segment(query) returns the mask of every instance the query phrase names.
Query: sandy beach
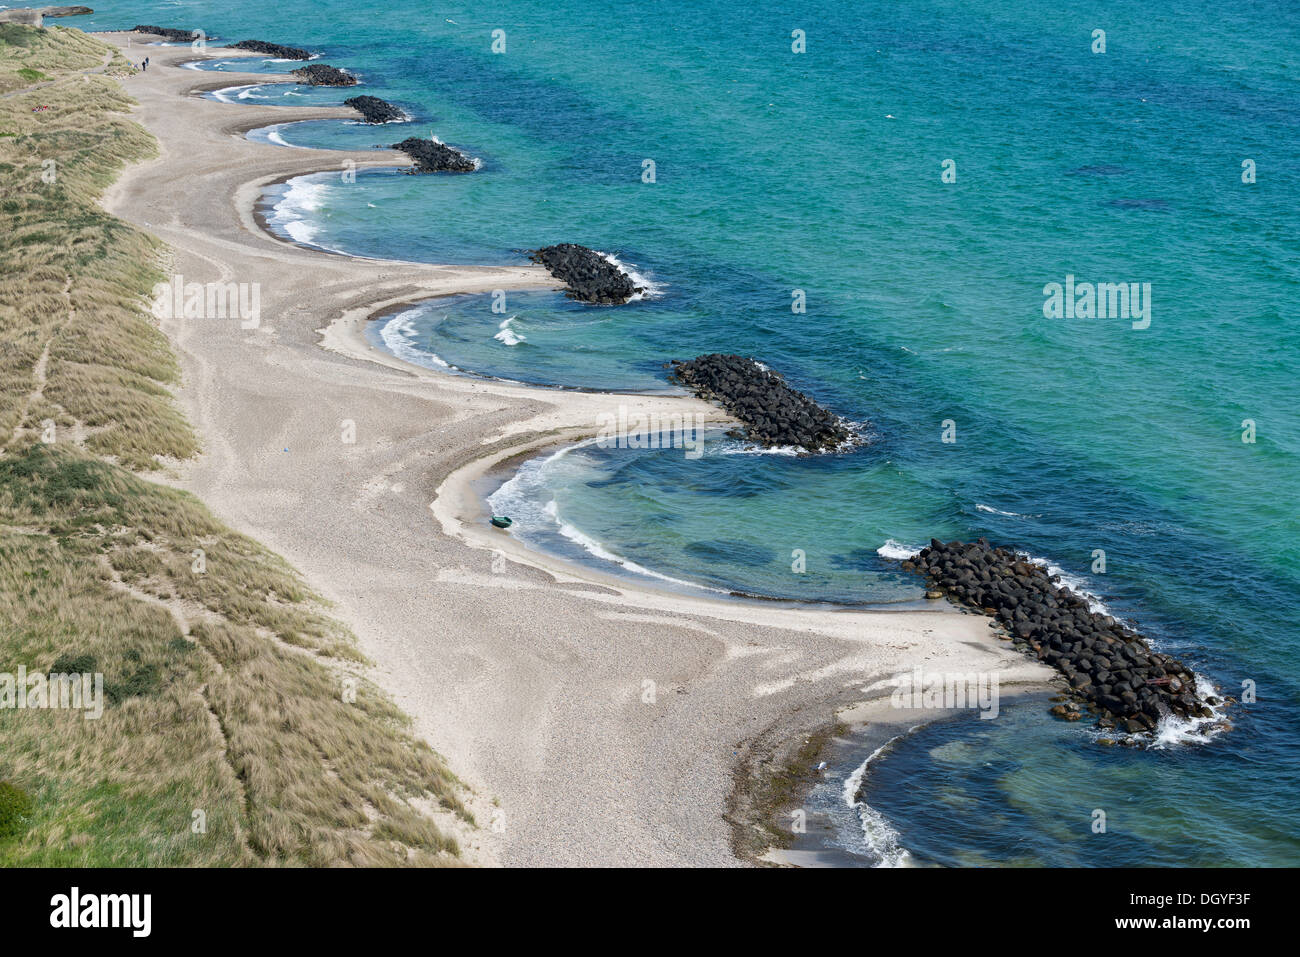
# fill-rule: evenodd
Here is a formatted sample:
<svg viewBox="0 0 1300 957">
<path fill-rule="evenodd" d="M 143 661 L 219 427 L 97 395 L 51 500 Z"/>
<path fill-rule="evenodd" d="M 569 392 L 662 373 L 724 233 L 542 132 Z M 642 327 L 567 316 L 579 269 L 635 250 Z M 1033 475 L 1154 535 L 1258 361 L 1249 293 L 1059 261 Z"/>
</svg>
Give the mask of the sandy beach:
<svg viewBox="0 0 1300 957">
<path fill-rule="evenodd" d="M 709 599 L 642 587 L 531 551 L 487 525 L 475 484 L 503 461 L 597 431 L 598 416 L 625 404 L 639 412 L 721 412 L 694 399 L 538 389 L 415 368 L 373 348 L 362 335 L 368 317 L 400 304 L 449 294 L 556 287 L 542 267 L 437 266 L 370 260 L 312 250 L 276 239 L 257 223 L 254 205 L 267 184 L 319 170 L 410 165 L 400 153 L 290 149 L 247 140 L 248 129 L 299 120 L 356 116 L 349 108 L 259 107 L 200 98 L 201 91 L 269 80 L 265 74 L 211 73 L 178 68 L 197 55 L 187 47 L 142 46 L 140 35 L 97 34 L 137 61 L 147 52 L 151 69 L 121 82 L 139 105 L 132 116 L 159 139 L 160 157 L 128 168 L 104 198 L 108 211 L 159 236 L 175 254 L 170 270 L 191 282 L 251 283 L 261 287 L 261 323 L 247 330 L 236 320 L 163 320 L 185 373 L 177 399 L 203 438 L 204 454 L 165 479 L 195 493 L 223 520 L 285 556 L 354 629 L 380 683 L 476 794 L 482 839 L 477 862 L 507 865 L 740 865 L 728 814 L 740 769 L 760 766 L 765 755 L 830 723 L 838 710 L 861 704 L 865 687 L 918 667 L 937 672 L 999 672 L 1002 686 L 1042 687 L 1050 672 L 998 639 L 988 620 L 934 601 L 933 610 L 865 611 Z M 355 424 L 355 444 L 343 441 L 345 423 Z"/>
</svg>

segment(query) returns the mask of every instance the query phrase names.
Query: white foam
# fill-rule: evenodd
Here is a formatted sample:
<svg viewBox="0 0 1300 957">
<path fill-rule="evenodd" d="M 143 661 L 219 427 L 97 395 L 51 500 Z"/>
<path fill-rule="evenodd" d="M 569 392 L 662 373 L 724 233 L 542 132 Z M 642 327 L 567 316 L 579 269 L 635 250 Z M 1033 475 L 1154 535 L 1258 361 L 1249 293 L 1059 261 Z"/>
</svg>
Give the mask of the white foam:
<svg viewBox="0 0 1300 957">
<path fill-rule="evenodd" d="M 304 220 L 296 220 L 283 224 L 283 229 L 295 242 L 305 245 L 314 245 L 313 241 L 317 233 L 317 228 L 312 224 Z"/>
<path fill-rule="evenodd" d="M 1084 578 L 1070 573 L 1046 559 L 1033 556 L 1027 556 L 1030 562 L 1044 568 L 1050 576 L 1059 576 L 1061 585 L 1086 602 L 1090 611 L 1094 613 L 1114 617 L 1101 598 L 1090 590 L 1088 581 Z"/>
<path fill-rule="evenodd" d="M 507 346 L 514 346 L 526 341 L 526 337 L 514 332 L 511 325 L 518 315 L 513 315 L 501 322 L 498 327 L 499 331 L 494 335 L 494 339 L 502 342 Z"/>
<path fill-rule="evenodd" d="M 311 174 L 289 180 L 284 184 L 285 192 L 272 207 L 266 218 L 269 225 L 284 232 L 295 242 L 335 252 L 340 252 L 316 241 L 321 227 L 314 214 L 325 206 L 332 185 L 324 181 L 311 178 L 320 174 Z"/>
<path fill-rule="evenodd" d="M 877 549 L 877 554 L 883 558 L 901 561 L 916 557 L 922 548 L 905 545 L 891 538 Z"/>
<path fill-rule="evenodd" d="M 307 148 L 290 143 L 283 139 L 281 131 L 294 124 L 288 123 L 283 123 L 252 130 L 247 134 L 247 138 L 254 141 L 264 141 L 282 147 L 296 149 L 307 149 Z"/>
<path fill-rule="evenodd" d="M 235 103 L 236 98 L 241 99 L 245 98 L 242 93 L 238 94 L 233 98 L 231 94 L 237 91 L 247 91 L 255 88 L 257 84 L 250 85 L 237 85 L 217 90 L 211 92 L 211 96 L 218 101 L 225 103 Z"/>
<path fill-rule="evenodd" d="M 856 798 L 870 764 L 896 741 L 918 729 L 919 725 L 906 732 L 894 737 L 878 748 L 845 780 L 843 794 L 846 805 L 857 812 L 862 828 L 864 840 L 867 846 L 877 857 L 876 867 L 893 868 L 910 866 L 913 862 L 910 853 L 900 844 L 900 835 L 878 811 Z"/>
<path fill-rule="evenodd" d="M 384 121 L 380 123 L 372 123 L 368 122 L 363 119 L 349 120 L 345 121 L 346 125 L 374 127 L 383 125 L 400 124 L 412 122 L 413 118 L 410 114 L 403 110 L 401 110 L 402 115 L 398 118 Z"/>
<path fill-rule="evenodd" d="M 222 67 L 239 67 L 243 65 L 236 61 L 226 60 L 215 60 L 210 58 L 201 60 L 190 60 L 181 64 L 181 68 L 203 72 L 222 72 Z"/>
<path fill-rule="evenodd" d="M 436 354 L 418 347 L 416 343 L 418 335 L 415 325 L 416 320 L 423 314 L 423 310 L 418 307 L 397 314 L 385 323 L 380 329 L 380 337 L 387 349 L 396 357 L 417 365 L 423 365 L 427 359 L 442 368 L 450 369 L 449 364 Z"/>
<path fill-rule="evenodd" d="M 662 296 L 666 285 L 652 281 L 643 274 L 635 270 L 634 264 L 625 264 L 614 255 L 598 250 L 594 250 L 630 279 L 637 286 L 643 290 L 634 294 L 628 301 L 637 301 Z"/>
<path fill-rule="evenodd" d="M 1038 515 L 1029 515 L 1006 511 L 1001 510 L 984 504 L 976 503 L 975 507 L 978 511 L 1007 517 L 1024 518 L 1026 519 L 1042 517 Z"/>
<path fill-rule="evenodd" d="M 286 182 L 286 192 L 275 206 L 275 211 L 287 216 L 318 211 L 323 205 L 329 188 L 327 184 L 314 181 L 306 177 L 297 177 Z"/>
<path fill-rule="evenodd" d="M 1156 750 L 1165 750 L 1184 745 L 1202 744 L 1226 730 L 1225 717 L 1225 706 L 1222 702 L 1217 706 L 1210 706 L 1211 715 L 1207 717 L 1194 717 L 1184 718 L 1171 714 L 1165 715 L 1158 723 L 1149 747 Z M 1198 673 L 1194 673 L 1196 695 L 1202 699 L 1212 696 L 1218 696 L 1218 691 L 1209 679 Z"/>
<path fill-rule="evenodd" d="M 592 438 L 560 449 L 549 456 L 526 462 L 486 500 L 493 514 L 507 514 L 514 518 L 516 528 L 549 528 L 593 557 L 618 566 L 628 572 L 666 582 L 675 586 L 727 595 L 726 590 L 680 579 L 652 570 L 611 551 L 602 543 L 562 519 L 558 513 L 558 505 L 553 497 L 541 504 L 551 473 L 572 452 L 596 444 L 600 439 Z"/>
<path fill-rule="evenodd" d="M 805 450 L 797 446 L 780 446 L 766 447 L 739 440 L 726 440 L 713 443 L 710 451 L 714 454 L 729 455 L 772 455 L 792 457 L 804 454 Z"/>
</svg>

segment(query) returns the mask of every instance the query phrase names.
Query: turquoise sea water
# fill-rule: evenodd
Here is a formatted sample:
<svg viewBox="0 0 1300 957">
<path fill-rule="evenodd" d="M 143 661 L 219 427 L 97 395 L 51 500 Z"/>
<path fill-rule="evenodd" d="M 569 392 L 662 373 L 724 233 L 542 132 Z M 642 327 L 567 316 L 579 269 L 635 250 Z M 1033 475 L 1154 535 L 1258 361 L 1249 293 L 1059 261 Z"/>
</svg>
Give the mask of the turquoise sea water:
<svg viewBox="0 0 1300 957">
<path fill-rule="evenodd" d="M 416 360 L 527 382 L 617 390 L 663 389 L 662 362 L 716 350 L 753 354 L 862 428 L 871 441 L 843 457 L 752 455 L 730 442 L 705 442 L 705 454 L 587 447 L 533 468 L 533 489 L 516 488 L 515 512 L 536 516 L 536 534 L 710 587 L 816 601 L 909 601 L 920 589 L 884 557 L 931 538 L 987 536 L 1052 562 L 1233 695 L 1255 681 L 1260 703 L 1235 710 L 1236 729 L 1204 745 L 1121 753 L 1092 745 L 1084 729 L 1051 723 L 1036 704 L 1008 721 L 947 723 L 900 742 L 871 768 L 869 799 L 918 862 L 1300 864 L 1297 750 L 1300 446 L 1297 321 L 1300 160 L 1300 14 L 1283 1 L 1241 5 L 1024 2 L 803 4 L 501 2 L 483 5 L 287 3 L 108 3 L 83 23 L 107 29 L 146 21 L 309 46 L 366 81 L 356 90 L 252 89 L 244 99 L 301 104 L 372 92 L 409 110 L 411 124 L 307 123 L 272 131 L 286 145 L 364 148 L 430 132 L 484 161 L 477 174 L 431 178 L 365 171 L 350 185 L 332 173 L 291 184 L 268 198 L 273 224 L 300 240 L 360 254 L 432 262 L 520 262 L 522 248 L 573 240 L 617 255 L 655 283 L 656 295 L 618 309 L 588 309 L 549 292 L 509 296 L 504 315 L 485 297 L 461 297 L 408 311 L 371 331 Z M 1044 285 L 1077 281 L 1150 283 L 1150 327 L 1136 330 L 1127 318 L 1045 318 Z M 1122 807 L 1106 837 L 1090 833 L 1095 807 Z M 491 53 L 492 29 L 506 30 L 506 53 Z M 807 53 L 791 52 L 792 30 L 806 31 Z M 1091 52 L 1093 29 L 1106 30 L 1106 53 Z M 791 312 L 794 289 L 805 291 L 807 313 Z M 1243 160 L 1253 160 L 1259 181 L 1242 183 Z M 656 183 L 642 182 L 643 161 L 655 161 Z M 1095 549 L 1105 550 L 1106 573 L 1092 571 Z M 942 182 L 944 160 L 955 161 L 956 182 Z M 1255 422 L 1256 442 L 1242 442 L 1243 421 Z M 940 441 L 950 419 L 958 441 Z"/>
</svg>

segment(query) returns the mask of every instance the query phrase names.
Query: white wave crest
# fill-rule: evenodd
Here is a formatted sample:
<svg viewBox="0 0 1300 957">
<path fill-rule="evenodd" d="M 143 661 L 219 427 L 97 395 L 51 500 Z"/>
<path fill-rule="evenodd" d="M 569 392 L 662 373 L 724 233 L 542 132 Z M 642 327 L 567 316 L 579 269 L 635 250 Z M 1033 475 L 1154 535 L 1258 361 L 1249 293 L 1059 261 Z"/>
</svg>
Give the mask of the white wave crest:
<svg viewBox="0 0 1300 957">
<path fill-rule="evenodd" d="M 513 314 L 498 325 L 499 331 L 492 337 L 508 346 L 514 346 L 526 341 L 526 337 L 515 332 L 510 326 L 518 316 Z"/>
<path fill-rule="evenodd" d="M 770 455 L 790 457 L 795 457 L 805 453 L 800 446 L 777 446 L 767 447 L 740 440 L 726 439 L 713 443 L 710 451 L 714 454 L 727 455 Z"/>
<path fill-rule="evenodd" d="M 343 252 L 320 243 L 318 237 L 321 225 L 317 214 L 326 204 L 332 185 L 320 174 L 311 174 L 289 180 L 283 184 L 284 191 L 266 215 L 267 225 L 288 235 L 294 242 L 333 252 Z"/>
<path fill-rule="evenodd" d="M 1158 723 L 1149 747 L 1155 750 L 1164 750 L 1183 745 L 1202 744 L 1226 730 L 1226 706 L 1220 698 L 1220 705 L 1210 707 L 1211 715 L 1207 717 L 1196 717 L 1184 718 L 1171 714 L 1165 715 Z M 1198 673 L 1194 673 L 1196 695 L 1202 699 L 1218 695 L 1218 691 L 1208 678 Z"/>
<path fill-rule="evenodd" d="M 906 732 L 894 737 L 878 748 L 844 781 L 843 795 L 846 805 L 857 812 L 862 828 L 864 840 L 867 846 L 877 857 L 876 867 L 893 868 L 910 866 L 912 862 L 910 854 L 900 843 L 900 835 L 878 811 L 856 797 L 870 765 L 896 741 L 915 731 L 915 727 Z"/>
<path fill-rule="evenodd" d="M 515 519 L 515 529 L 547 529 L 558 534 L 592 557 L 617 566 L 630 573 L 668 583 L 674 586 L 720 594 L 728 594 L 725 590 L 673 577 L 650 569 L 611 551 L 601 542 L 561 518 L 558 513 L 558 505 L 553 497 L 543 502 L 553 471 L 573 452 L 596 444 L 600 439 L 592 438 L 560 449 L 548 456 L 527 461 L 486 500 L 493 514 L 506 514 Z"/>
<path fill-rule="evenodd" d="M 388 351 L 398 358 L 416 365 L 424 365 L 430 361 L 441 368 L 450 369 L 449 363 L 430 351 L 421 348 L 417 345 L 418 333 L 415 324 L 424 311 L 417 307 L 397 314 L 384 323 L 379 332 L 380 337 Z"/>
<path fill-rule="evenodd" d="M 900 561 L 912 559 L 920 552 L 920 548 L 903 544 L 891 538 L 877 549 L 877 554 L 883 558 Z"/>
<path fill-rule="evenodd" d="M 641 287 L 642 291 L 634 294 L 629 301 L 639 301 L 644 299 L 657 298 L 663 295 L 666 284 L 655 282 L 636 270 L 633 264 L 624 263 L 612 254 L 595 249 L 598 254 L 604 258 L 630 279 L 636 286 Z"/>
<path fill-rule="evenodd" d="M 235 103 L 237 99 L 247 99 L 244 93 L 255 88 L 257 84 L 250 85 L 237 85 L 220 89 L 219 90 L 211 91 L 210 96 L 214 99 L 220 102 L 231 104 Z"/>
<path fill-rule="evenodd" d="M 976 503 L 975 508 L 979 511 L 1006 517 L 1025 518 L 1037 518 L 1042 516 L 1036 515 L 1029 515 L 1006 511 L 1001 510 L 984 504 Z"/>
<path fill-rule="evenodd" d="M 291 143 L 282 138 L 281 131 L 295 124 L 289 123 L 282 123 L 250 130 L 245 137 L 255 142 L 265 142 L 290 149 L 308 149 Z"/>
</svg>

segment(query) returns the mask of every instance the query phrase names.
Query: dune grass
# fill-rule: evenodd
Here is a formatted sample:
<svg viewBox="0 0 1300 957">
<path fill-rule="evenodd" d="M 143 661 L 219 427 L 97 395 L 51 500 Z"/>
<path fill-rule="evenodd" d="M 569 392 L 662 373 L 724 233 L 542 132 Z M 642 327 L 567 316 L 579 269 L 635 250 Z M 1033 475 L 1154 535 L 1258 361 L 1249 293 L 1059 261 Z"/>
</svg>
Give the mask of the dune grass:
<svg viewBox="0 0 1300 957">
<path fill-rule="evenodd" d="M 145 305 L 165 252 L 155 239 L 104 213 L 95 201 L 125 164 L 154 155 L 153 139 L 125 115 L 131 104 L 114 80 L 85 70 L 126 68 L 109 47 L 75 30 L 32 28 L 0 24 L 0 94 L 0 136 L 0 563 L 0 673 L 67 671 L 102 673 L 106 701 L 102 717 L 88 721 L 81 711 L 0 708 L 0 792 L 5 798 L 5 827 L 0 829 L 0 865 L 122 866 L 447 864 L 457 862 L 460 848 L 439 821 L 473 821 L 461 802 L 462 788 L 439 757 L 410 734 L 405 717 L 365 676 L 354 638 L 282 559 L 218 522 L 195 497 L 148 480 L 149 474 L 198 452 L 197 437 L 171 400 L 179 367 Z"/>
<path fill-rule="evenodd" d="M 113 49 L 80 31 L 58 27 L 39 29 L 14 23 L 0 23 L 0 94 L 54 79 L 54 74 L 93 69 L 102 65 L 107 57 L 123 71 L 130 68 L 125 60 Z"/>
</svg>

